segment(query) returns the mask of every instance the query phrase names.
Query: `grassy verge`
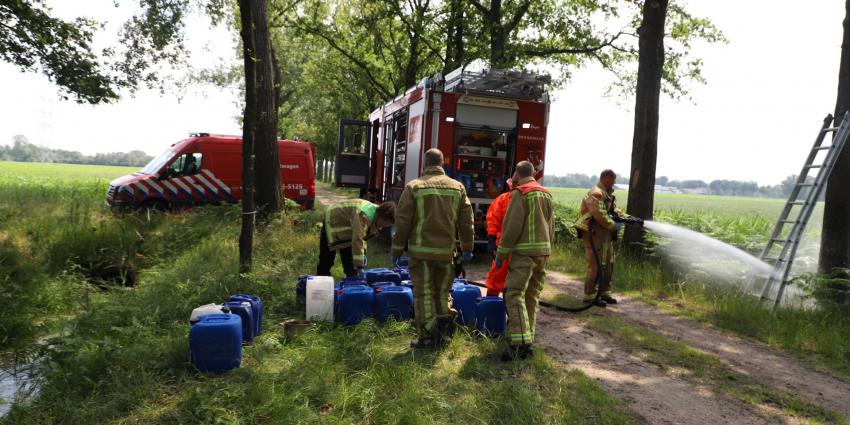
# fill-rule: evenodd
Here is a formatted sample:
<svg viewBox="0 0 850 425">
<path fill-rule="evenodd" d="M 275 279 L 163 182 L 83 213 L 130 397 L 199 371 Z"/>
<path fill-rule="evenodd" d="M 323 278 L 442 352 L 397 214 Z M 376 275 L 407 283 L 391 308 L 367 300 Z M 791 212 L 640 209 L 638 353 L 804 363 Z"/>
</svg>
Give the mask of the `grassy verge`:
<svg viewBox="0 0 850 425">
<path fill-rule="evenodd" d="M 276 217 L 256 239 L 254 273 L 243 277 L 236 274 L 239 207 L 210 207 L 177 214 L 113 214 L 102 207 L 104 181 L 98 181 L 75 193 L 72 184 L 57 182 L 52 188 L 32 182 L 0 181 L 0 214 L 8 219 L 0 222 L 0 278 L 17 284 L 11 293 L 6 285 L 1 295 L 22 300 L 13 314 L 0 314 L 3 338 L 22 350 L 35 350 L 42 360 L 39 381 L 42 389 L 35 399 L 13 408 L 0 424 L 111 424 L 402 423 L 611 423 L 636 423 L 623 406 L 580 372 L 563 370 L 558 363 L 542 354 L 533 360 L 506 365 L 496 359 L 499 348 L 494 342 L 460 335 L 442 351 L 411 351 L 408 344 L 414 334 L 408 322 L 379 326 L 369 320 L 354 328 L 324 325 L 292 341 L 283 341 L 277 322 L 303 314 L 294 301 L 296 277 L 315 268 L 318 214 L 310 212 Z M 221 376 L 196 373 L 189 364 L 187 317 L 194 306 L 223 300 L 231 293 L 256 293 L 264 299 L 265 312 L 264 334 L 244 350 L 243 367 Z M 104 265 L 119 265 L 138 274 L 131 288 L 89 273 Z M 370 244 L 372 266 L 386 265 L 388 258 L 380 244 Z"/>
<path fill-rule="evenodd" d="M 610 335 L 617 345 L 650 363 L 666 368 L 684 369 L 692 376 L 710 384 L 719 391 L 758 407 L 767 405 L 776 407 L 796 417 L 816 422 L 839 423 L 847 423 L 847 419 L 835 412 L 817 405 L 804 401 L 787 391 L 767 387 L 754 382 L 750 377 L 732 370 L 714 357 L 694 349 L 686 345 L 657 334 L 640 326 L 633 325 L 608 312 L 598 312 L 581 317 L 591 329 Z M 561 305 L 576 305 L 573 297 L 563 294 L 558 294 L 546 300 Z"/>
</svg>

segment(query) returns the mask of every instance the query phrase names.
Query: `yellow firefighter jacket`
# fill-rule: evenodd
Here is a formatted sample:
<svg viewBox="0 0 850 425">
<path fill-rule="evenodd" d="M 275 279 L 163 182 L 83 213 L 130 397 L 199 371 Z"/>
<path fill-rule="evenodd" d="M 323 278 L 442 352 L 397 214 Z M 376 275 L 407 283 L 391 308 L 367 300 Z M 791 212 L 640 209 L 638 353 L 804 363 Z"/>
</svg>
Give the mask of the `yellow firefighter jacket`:
<svg viewBox="0 0 850 425">
<path fill-rule="evenodd" d="M 532 176 L 521 180 L 511 193 L 510 202 L 502 226 L 502 237 L 497 250 L 497 258 L 504 259 L 514 253 L 527 256 L 549 256 L 551 251 L 551 244 L 554 239 L 554 227 L 552 197 L 550 193 L 536 182 Z"/>
<path fill-rule="evenodd" d="M 366 200 L 358 199 L 339 203 L 328 207 L 325 213 L 324 224 L 330 250 L 338 250 L 344 248 L 351 247 L 355 266 L 365 267 L 366 249 L 365 241 L 377 235 L 378 231 L 375 225 L 376 211 L 378 206 Z"/>
<path fill-rule="evenodd" d="M 457 234 L 459 238 L 462 252 L 472 252 L 474 243 L 473 222 L 473 212 L 464 187 L 461 183 L 445 175 L 443 169 L 438 166 L 425 167 L 421 177 L 406 184 L 397 207 L 395 218 L 395 233 L 392 245 L 392 256 L 401 256 L 406 248 L 411 259 L 452 261 L 455 251 Z"/>
<path fill-rule="evenodd" d="M 615 229 L 615 223 L 607 213 L 615 208 L 612 191 L 608 191 L 599 181 L 595 186 L 590 189 L 581 203 L 577 219 L 573 226 L 580 231 L 588 231 L 589 220 L 592 218 L 600 225 L 604 228 L 611 230 Z"/>
</svg>

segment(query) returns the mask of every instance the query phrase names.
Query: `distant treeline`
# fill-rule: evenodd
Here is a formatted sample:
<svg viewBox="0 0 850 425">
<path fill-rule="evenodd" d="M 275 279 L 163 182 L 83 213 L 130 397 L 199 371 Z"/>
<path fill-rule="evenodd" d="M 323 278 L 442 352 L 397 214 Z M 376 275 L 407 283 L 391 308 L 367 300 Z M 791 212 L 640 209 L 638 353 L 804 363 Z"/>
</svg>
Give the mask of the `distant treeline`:
<svg viewBox="0 0 850 425">
<path fill-rule="evenodd" d="M 694 193 L 715 195 L 780 198 L 787 198 L 793 189 L 797 179 L 797 175 L 791 175 L 777 185 L 760 186 L 755 182 L 728 180 L 715 180 L 708 182 L 701 180 L 671 180 L 665 176 L 656 178 L 656 192 L 687 193 Z M 574 173 L 563 176 L 554 176 L 546 175 L 545 184 L 552 187 L 581 188 L 589 188 L 599 180 L 597 175 L 590 176 L 578 173 Z M 628 178 L 618 176 L 617 181 L 618 185 L 628 186 Z"/>
<path fill-rule="evenodd" d="M 52 149 L 30 143 L 24 135 L 13 136 L 13 142 L 11 146 L 0 145 L 0 160 L 8 161 L 29 162 L 63 163 L 78 164 L 128 166 L 144 166 L 153 158 L 144 152 L 137 150 L 126 152 L 99 153 L 91 156 L 83 154 L 77 151 L 70 151 L 58 149 Z"/>
</svg>

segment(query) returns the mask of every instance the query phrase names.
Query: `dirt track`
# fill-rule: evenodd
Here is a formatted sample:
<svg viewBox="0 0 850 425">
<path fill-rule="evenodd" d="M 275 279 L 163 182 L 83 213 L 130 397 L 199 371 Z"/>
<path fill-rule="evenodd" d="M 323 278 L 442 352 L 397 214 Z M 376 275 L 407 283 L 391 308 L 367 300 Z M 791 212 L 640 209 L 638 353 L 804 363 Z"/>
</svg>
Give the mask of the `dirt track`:
<svg viewBox="0 0 850 425">
<path fill-rule="evenodd" d="M 769 405 L 754 406 L 718 392 L 709 385 L 692 376 L 686 371 L 654 364 L 634 355 L 619 347 L 607 335 L 593 330 L 570 314 L 542 309 L 537 328 L 538 342 L 549 355 L 561 361 L 565 366 L 577 369 L 594 378 L 611 394 L 626 403 L 635 414 L 654 424 L 692 424 L 725 423 L 757 424 L 766 423 L 806 423 L 797 418 Z M 630 322 L 714 356 L 737 372 L 747 375 L 759 384 L 792 392 L 802 399 L 828 408 L 846 416 L 850 415 L 850 382 L 814 371 L 795 358 L 759 343 L 746 341 L 687 319 L 672 316 L 642 302 L 621 297 L 621 303 L 608 309 Z M 547 283 L 551 288 L 578 296 L 582 287 L 580 283 L 560 273 L 547 271 Z M 470 270 L 470 279 L 483 281 L 483 269 Z"/>
</svg>

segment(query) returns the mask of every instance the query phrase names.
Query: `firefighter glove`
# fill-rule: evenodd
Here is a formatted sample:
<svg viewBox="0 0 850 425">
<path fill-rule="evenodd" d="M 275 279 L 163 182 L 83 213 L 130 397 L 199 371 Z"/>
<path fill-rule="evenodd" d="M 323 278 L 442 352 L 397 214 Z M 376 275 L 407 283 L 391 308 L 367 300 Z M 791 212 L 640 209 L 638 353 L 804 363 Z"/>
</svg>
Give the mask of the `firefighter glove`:
<svg viewBox="0 0 850 425">
<path fill-rule="evenodd" d="M 462 254 L 462 261 L 463 263 L 467 263 L 471 262 L 473 258 L 473 254 L 470 252 L 466 252 Z"/>
<path fill-rule="evenodd" d="M 503 263 L 503 259 L 497 258 L 496 258 L 495 262 L 496 268 L 501 268 Z"/>
<path fill-rule="evenodd" d="M 622 228 L 623 224 L 622 222 L 616 222 L 614 227 L 614 231 L 615 233 L 619 233 Z"/>
<path fill-rule="evenodd" d="M 488 253 L 491 257 L 491 259 L 495 259 L 496 255 L 497 246 L 496 243 L 496 236 L 494 235 L 488 235 L 487 237 Z"/>
</svg>

